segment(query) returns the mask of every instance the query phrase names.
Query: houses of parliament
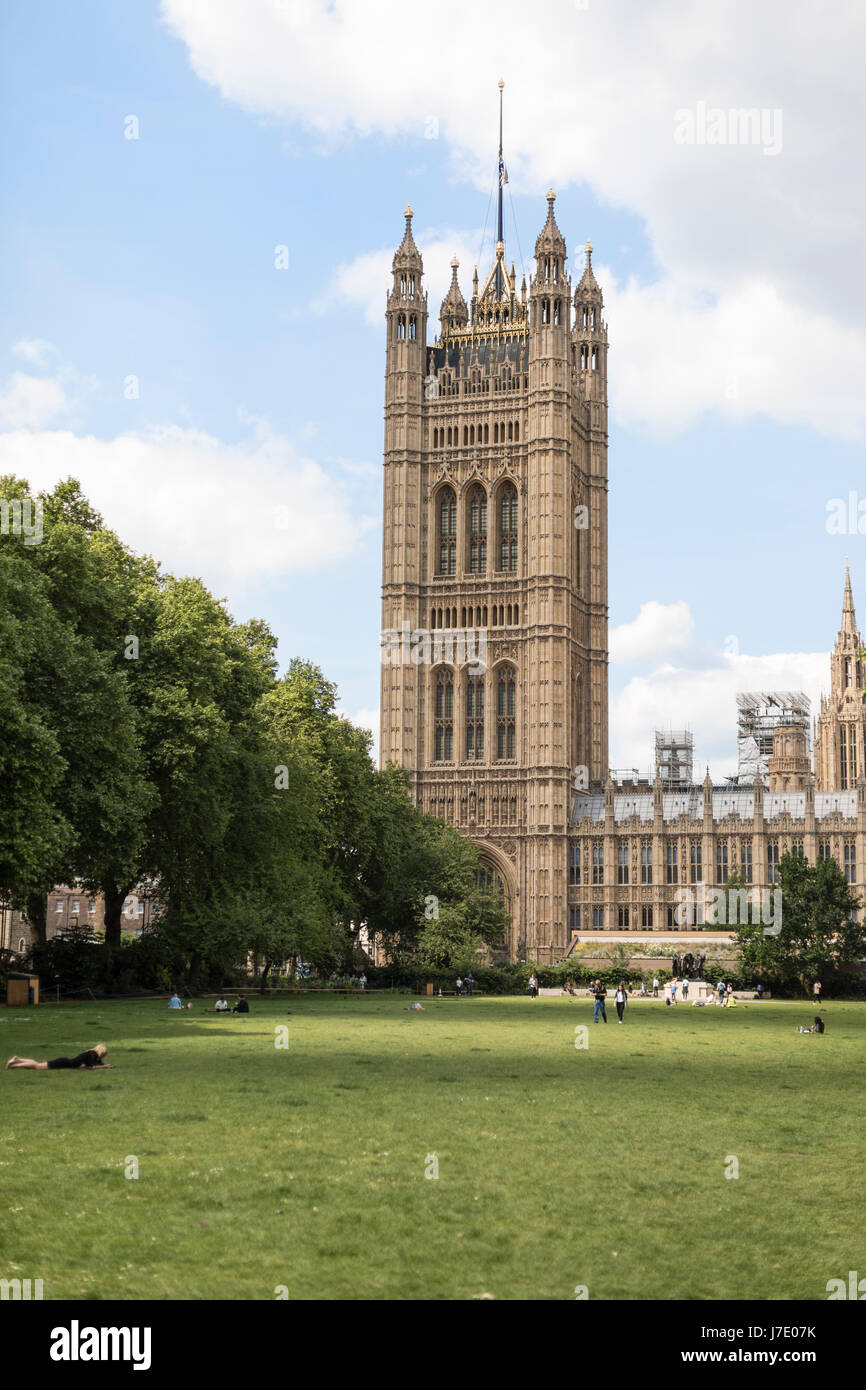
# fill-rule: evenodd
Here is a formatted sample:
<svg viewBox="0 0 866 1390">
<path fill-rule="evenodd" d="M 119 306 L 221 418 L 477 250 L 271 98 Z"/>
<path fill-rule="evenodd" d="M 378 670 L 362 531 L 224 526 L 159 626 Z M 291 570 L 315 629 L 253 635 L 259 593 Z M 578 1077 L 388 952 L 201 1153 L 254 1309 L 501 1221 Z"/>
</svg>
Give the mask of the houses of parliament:
<svg viewBox="0 0 866 1390">
<path fill-rule="evenodd" d="M 430 334 L 422 263 L 408 207 L 387 301 L 383 545 L 381 758 L 407 768 L 418 808 L 452 822 L 478 846 L 486 879 L 500 884 L 509 910 L 508 956 L 551 964 L 563 958 L 581 931 L 671 932 L 679 887 L 724 884 L 735 868 L 758 889 L 777 882 L 780 857 L 789 850 L 836 858 L 849 880 L 866 896 L 866 719 L 863 700 L 866 677 L 847 571 L 841 624 L 831 662 L 831 685 L 814 730 L 814 772 L 807 724 L 778 722 L 769 756 L 749 783 L 673 782 L 657 767 L 653 782 L 614 780 L 608 766 L 607 421 L 608 334 L 588 241 L 579 278 L 573 286 L 552 190 L 534 249 L 536 270 L 528 286 L 507 263 L 502 226 L 503 161 L 500 154 L 498 234 L 492 267 L 482 283 L 476 268 L 468 301 L 461 290 L 455 258 L 436 337 Z"/>
</svg>

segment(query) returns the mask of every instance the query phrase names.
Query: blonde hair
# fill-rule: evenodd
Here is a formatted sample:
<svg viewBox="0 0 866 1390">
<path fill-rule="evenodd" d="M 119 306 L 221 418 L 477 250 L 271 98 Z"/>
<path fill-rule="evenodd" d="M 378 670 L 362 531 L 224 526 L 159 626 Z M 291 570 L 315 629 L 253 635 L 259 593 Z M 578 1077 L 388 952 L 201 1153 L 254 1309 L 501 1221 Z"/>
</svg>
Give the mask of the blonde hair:
<svg viewBox="0 0 866 1390">
<path fill-rule="evenodd" d="M 92 1050 L 97 1053 L 101 1056 L 104 1056 L 107 1052 L 107 1048 L 105 1044 L 101 1043 L 97 1043 Z"/>
</svg>

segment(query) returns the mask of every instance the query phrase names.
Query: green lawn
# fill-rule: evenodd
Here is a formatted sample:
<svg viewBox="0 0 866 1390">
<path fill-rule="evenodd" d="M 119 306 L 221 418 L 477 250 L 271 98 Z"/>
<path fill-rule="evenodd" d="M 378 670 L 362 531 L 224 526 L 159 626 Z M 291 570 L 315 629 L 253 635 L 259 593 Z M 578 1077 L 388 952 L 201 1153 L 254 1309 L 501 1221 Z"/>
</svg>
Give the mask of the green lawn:
<svg viewBox="0 0 866 1390">
<path fill-rule="evenodd" d="M 608 1024 L 593 1026 L 589 1000 L 519 998 L 425 1001 L 423 1013 L 408 1012 L 408 997 L 253 999 L 251 1016 L 218 1019 L 202 1009 L 170 1016 L 163 1002 L 74 1004 L 0 1010 L 0 1053 L 48 1059 L 105 1041 L 116 1070 L 90 1073 L 0 1071 L 0 1277 L 43 1278 L 45 1298 L 271 1299 L 278 1284 L 294 1299 L 574 1299 L 576 1285 L 587 1285 L 590 1299 L 826 1299 L 826 1280 L 866 1268 L 862 1202 L 866 1004 L 829 1003 L 825 1036 L 797 1036 L 795 1024 L 812 1020 L 809 1004 L 767 1003 L 725 1011 L 635 1001 L 619 1027 L 611 1004 Z M 289 1026 L 289 1049 L 275 1048 L 275 1026 Z M 574 1027 L 588 1024 L 588 1048 L 576 1050 Z M 739 1178 L 725 1178 L 727 1156 L 738 1158 Z M 438 1155 L 439 1179 L 425 1178 L 431 1154 Z M 138 1159 L 139 1180 L 124 1177 L 130 1156 Z"/>
</svg>

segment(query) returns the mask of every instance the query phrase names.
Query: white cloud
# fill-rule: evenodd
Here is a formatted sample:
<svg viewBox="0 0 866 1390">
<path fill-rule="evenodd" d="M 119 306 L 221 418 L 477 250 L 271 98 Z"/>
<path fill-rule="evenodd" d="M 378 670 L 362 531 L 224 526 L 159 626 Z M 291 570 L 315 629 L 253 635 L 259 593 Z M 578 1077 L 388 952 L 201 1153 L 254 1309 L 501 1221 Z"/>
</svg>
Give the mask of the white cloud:
<svg viewBox="0 0 866 1390">
<path fill-rule="evenodd" d="M 456 170 L 487 188 L 494 163 L 497 78 L 506 78 L 506 155 L 513 186 L 541 193 L 547 184 L 588 182 L 598 200 L 629 210 L 644 227 L 659 269 L 657 285 L 608 287 L 617 364 L 616 402 L 623 418 L 676 428 L 707 408 L 743 415 L 761 412 L 788 423 L 812 422 L 825 433 L 862 434 L 865 422 L 854 392 L 866 361 L 866 278 L 861 273 L 866 183 L 850 173 L 859 166 L 866 102 L 860 57 L 866 35 L 866 9 L 856 0 L 837 0 L 818 14 L 810 0 L 731 0 L 719 7 L 696 6 L 689 0 L 657 0 L 651 7 L 620 0 L 580 7 L 561 0 L 535 0 L 531 32 L 554 37 L 557 63 L 525 63 L 515 36 L 526 33 L 526 9 L 518 0 L 500 0 L 493 25 L 487 9 L 444 0 L 434 9 L 397 0 L 365 0 L 365 4 L 260 0 L 163 0 L 164 19 L 188 47 L 191 64 L 200 77 L 250 112 L 301 123 L 328 137 L 423 137 L 432 130 L 448 145 Z M 775 122 L 774 138 L 754 143 L 677 143 L 678 111 L 698 112 L 699 104 L 723 110 L 758 109 Z M 387 274 L 376 290 L 375 321 L 380 322 Z M 574 245 L 592 228 L 563 229 Z"/>
<path fill-rule="evenodd" d="M 694 623 L 688 604 L 683 600 L 666 605 L 653 600 L 641 605 L 639 616 L 634 621 L 610 629 L 609 636 L 610 660 L 617 664 L 630 664 L 651 657 L 658 660 L 687 646 L 693 635 Z"/>
<path fill-rule="evenodd" d="M 67 412 L 72 404 L 60 380 L 56 378 L 38 378 L 19 372 L 14 372 L 0 395 L 0 425 L 15 429 L 37 429 Z"/>
<path fill-rule="evenodd" d="M 712 654 L 697 666 L 665 664 L 648 674 L 635 676 L 617 694 L 612 694 L 610 714 L 612 767 L 637 767 L 644 776 L 652 769 L 655 729 L 691 729 L 695 739 L 695 777 L 702 780 L 708 760 L 712 776 L 717 780 L 737 771 L 737 719 L 736 696 L 739 691 L 802 690 L 811 698 L 813 715 L 817 714 L 820 692 L 829 685 L 829 655 L 822 653 L 775 653 L 753 656 L 745 654 Z"/>
<path fill-rule="evenodd" d="M 252 441 L 232 445 L 199 431 L 172 426 L 125 434 L 110 440 L 79 436 L 70 431 L 15 431 L 0 435 L 0 473 L 14 473 L 39 489 L 50 489 L 66 475 L 78 478 L 86 495 L 112 528 L 137 550 L 151 553 L 175 573 L 201 575 L 209 584 L 261 580 L 341 566 L 358 551 L 360 537 L 379 523 L 377 517 L 360 515 L 347 475 L 334 476 L 317 462 L 298 453 L 290 440 L 272 433 L 259 420 Z"/>
<path fill-rule="evenodd" d="M 20 339 L 12 348 L 12 353 L 40 369 L 46 369 L 57 354 L 57 348 L 45 339 Z"/>
<path fill-rule="evenodd" d="M 323 314 L 352 302 L 362 310 L 365 320 L 380 330 L 384 322 L 387 295 L 392 283 L 391 269 L 395 246 L 361 254 L 336 268 L 328 290 L 310 305 L 314 313 Z M 471 293 L 472 271 L 479 257 L 481 231 L 421 230 L 414 228 L 413 234 L 425 266 L 424 285 L 428 292 L 428 342 L 439 331 L 438 316 L 440 306 L 451 280 L 451 259 L 455 254 L 460 264 L 459 281 L 467 304 Z M 478 269 L 482 280 L 490 267 L 482 264 Z"/>
<path fill-rule="evenodd" d="M 669 435 L 693 423 L 703 412 L 713 410 L 734 419 L 763 413 L 785 424 L 812 426 L 825 435 L 860 438 L 866 428 L 866 333 L 834 320 L 830 315 L 783 298 L 778 288 L 767 279 L 744 282 L 708 306 L 704 297 L 672 276 L 649 287 L 631 281 L 619 287 L 610 272 L 598 267 L 610 323 L 615 326 L 615 366 L 610 379 L 611 406 L 620 420 L 633 426 L 649 423 L 656 434 Z"/>
</svg>

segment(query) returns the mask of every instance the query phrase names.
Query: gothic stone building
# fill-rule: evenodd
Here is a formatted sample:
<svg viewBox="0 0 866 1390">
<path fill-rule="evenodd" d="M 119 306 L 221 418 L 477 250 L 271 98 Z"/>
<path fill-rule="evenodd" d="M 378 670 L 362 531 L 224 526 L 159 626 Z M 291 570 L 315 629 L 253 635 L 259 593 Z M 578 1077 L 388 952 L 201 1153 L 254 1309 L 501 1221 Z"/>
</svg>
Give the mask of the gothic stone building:
<svg viewBox="0 0 866 1390">
<path fill-rule="evenodd" d="M 848 577 L 841 629 L 831 663 L 831 692 L 817 720 L 814 778 L 804 729 L 783 725 L 776 733 L 767 786 L 759 776 L 752 787 L 712 785 L 613 784 L 608 769 L 607 660 L 607 332 L 588 242 L 582 276 L 573 294 L 551 191 L 547 219 L 535 245 L 536 272 L 528 289 L 507 266 L 500 222 L 494 264 L 481 289 L 476 269 L 469 306 L 459 288 L 456 263 L 440 313 L 441 333 L 430 343 L 422 258 L 413 240 L 411 208 L 394 264 L 387 309 L 383 556 L 381 756 L 409 769 L 418 807 L 452 822 L 478 845 L 487 878 L 499 882 L 510 906 L 509 955 L 547 963 L 564 958 L 579 933 L 619 930 L 640 933 L 675 931 L 678 889 L 722 886 L 736 867 L 755 888 L 772 888 L 785 851 L 835 857 L 851 882 L 866 894 L 865 684 Z"/>
<path fill-rule="evenodd" d="M 682 919 L 675 917 L 678 889 L 689 888 L 699 902 L 701 883 L 708 888 L 724 887 L 735 868 L 749 886 L 771 889 L 778 881 L 780 857 L 800 850 L 810 863 L 833 856 L 860 897 L 866 901 L 866 779 L 863 765 L 866 671 L 859 657 L 861 641 L 856 625 L 850 579 L 846 572 L 842 624 L 831 659 L 831 691 L 822 701 L 815 731 L 815 771 L 813 776 L 804 728 L 784 724 L 775 730 L 767 784 L 757 775 L 753 787 L 713 785 L 708 774 L 702 785 L 667 788 L 657 776 L 653 786 L 606 783 L 603 793 L 575 796 L 569 853 L 569 935 L 605 930 L 645 933 L 675 929 Z"/>
<path fill-rule="evenodd" d="M 554 192 L 549 192 L 547 218 L 535 244 L 536 275 L 519 289 L 500 234 L 493 267 L 480 290 L 476 269 L 469 306 L 458 285 L 457 262 L 441 311 L 441 335 L 428 343 L 428 310 L 421 257 L 412 236 L 412 210 L 407 208 L 404 238 L 393 259 L 393 282 L 387 303 L 383 566 L 381 756 L 410 769 L 415 799 L 424 811 L 446 818 L 476 841 L 488 875 L 501 883 L 510 907 L 510 955 L 557 959 L 568 946 L 569 825 L 575 784 L 602 786 L 607 772 L 607 333 L 589 245 L 576 291 L 566 272 L 566 245 L 554 218 Z"/>
</svg>

